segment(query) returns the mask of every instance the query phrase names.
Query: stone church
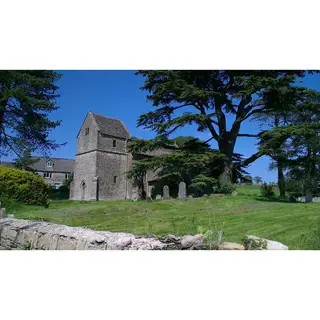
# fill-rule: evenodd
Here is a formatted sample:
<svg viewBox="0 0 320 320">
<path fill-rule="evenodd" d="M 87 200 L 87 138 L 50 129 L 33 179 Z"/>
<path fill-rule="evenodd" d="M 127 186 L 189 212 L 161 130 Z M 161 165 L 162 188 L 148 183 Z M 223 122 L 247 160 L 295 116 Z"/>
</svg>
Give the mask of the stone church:
<svg viewBox="0 0 320 320">
<path fill-rule="evenodd" d="M 127 150 L 128 145 L 136 138 L 131 135 L 125 125 L 120 120 L 99 115 L 89 111 L 86 116 L 81 128 L 77 136 L 77 148 L 74 167 L 74 178 L 70 188 L 70 199 L 75 200 L 113 200 L 138 199 L 138 188 L 129 178 L 128 180 L 125 173 L 129 170 L 137 159 L 148 156 L 156 156 L 170 151 L 164 150 L 158 150 L 134 156 Z M 155 172 L 150 171 L 145 174 L 144 181 L 147 196 L 151 196 L 151 190 L 157 179 Z"/>
</svg>

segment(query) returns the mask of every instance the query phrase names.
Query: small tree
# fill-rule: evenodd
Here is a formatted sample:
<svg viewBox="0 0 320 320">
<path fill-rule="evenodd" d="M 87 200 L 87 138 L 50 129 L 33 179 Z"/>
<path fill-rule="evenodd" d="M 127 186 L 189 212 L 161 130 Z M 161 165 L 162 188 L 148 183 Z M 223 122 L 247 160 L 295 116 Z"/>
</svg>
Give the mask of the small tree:
<svg viewBox="0 0 320 320">
<path fill-rule="evenodd" d="M 212 193 L 217 185 L 217 181 L 216 179 L 207 177 L 201 174 L 192 179 L 192 183 L 188 186 L 196 190 L 202 195 L 205 193 Z"/>
<path fill-rule="evenodd" d="M 255 184 L 261 184 L 262 182 L 262 178 L 259 176 L 255 176 L 253 180 L 254 180 Z"/>
</svg>

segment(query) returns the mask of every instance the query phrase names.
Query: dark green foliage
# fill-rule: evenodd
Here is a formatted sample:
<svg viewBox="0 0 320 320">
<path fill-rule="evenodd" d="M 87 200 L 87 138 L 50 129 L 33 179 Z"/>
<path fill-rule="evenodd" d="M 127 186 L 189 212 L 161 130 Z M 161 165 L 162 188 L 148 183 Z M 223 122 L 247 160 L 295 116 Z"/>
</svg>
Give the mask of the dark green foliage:
<svg viewBox="0 0 320 320">
<path fill-rule="evenodd" d="M 64 200 L 69 199 L 69 194 L 70 190 L 68 186 L 61 185 L 59 189 L 54 189 L 50 188 L 49 191 L 49 198 L 52 200 Z"/>
<path fill-rule="evenodd" d="M 246 184 L 251 185 L 253 184 L 253 180 L 252 176 L 248 175 L 244 175 L 241 180 L 241 182 Z"/>
<path fill-rule="evenodd" d="M 72 174 L 68 177 L 70 178 L 65 179 L 63 183 L 63 185 L 69 188 L 70 188 L 70 185 L 73 180 L 73 174 Z"/>
<path fill-rule="evenodd" d="M 200 196 L 204 194 L 210 194 L 216 190 L 217 182 L 217 180 L 213 178 L 208 177 L 204 176 L 206 175 L 200 174 L 191 180 L 192 183 L 189 186 L 189 194 L 191 188 L 191 193 L 193 188 L 199 196 Z"/>
<path fill-rule="evenodd" d="M 21 170 L 25 170 L 27 171 L 34 172 L 33 165 L 39 161 L 39 158 L 31 158 L 30 156 L 31 150 L 25 150 L 23 153 L 23 157 L 15 159 L 15 161 L 14 159 L 15 167 Z"/>
<path fill-rule="evenodd" d="M 210 138 L 206 141 L 217 140 L 219 152 L 225 156 L 220 165 L 219 185 L 228 184 L 235 181 L 235 168 L 245 167 L 263 155 L 263 151 L 259 151 L 248 158 L 234 164 L 233 160 L 235 145 L 239 137 L 259 137 L 263 131 L 253 134 L 242 133 L 240 129 L 243 122 L 257 114 L 269 114 L 275 107 L 272 90 L 279 87 L 291 87 L 297 77 L 302 77 L 307 73 L 303 71 L 282 71 L 271 70 L 267 71 L 229 70 L 203 70 L 199 71 L 177 70 L 173 71 L 158 70 L 154 71 L 140 71 L 136 73 L 143 76 L 145 80 L 142 90 L 148 91 L 147 99 L 152 102 L 156 110 L 141 115 L 138 121 L 138 125 L 157 132 L 157 137 L 153 140 L 157 143 L 149 143 L 150 148 L 160 147 L 161 143 L 180 128 L 194 124 L 199 132 L 209 132 Z M 234 120 L 231 126 L 227 125 L 227 118 L 229 114 Z M 276 105 L 277 110 L 286 107 Z M 290 96 L 290 92 L 286 95 Z"/>
<path fill-rule="evenodd" d="M 49 187 L 47 183 L 39 176 L 26 171 L 17 169 L 0 166 L 0 200 L 2 198 L 15 200 L 26 204 L 30 204 L 44 206 L 48 205 L 48 197 Z"/>
<path fill-rule="evenodd" d="M 234 185 L 230 183 L 231 184 L 228 184 L 222 185 L 217 188 L 217 193 L 230 194 L 234 191 L 236 190 L 236 189 L 235 185 Z"/>
<path fill-rule="evenodd" d="M 278 121 L 270 131 L 262 133 L 260 141 L 260 149 L 266 154 L 270 155 L 274 162 L 272 166 L 278 168 L 278 182 L 280 191 L 280 195 L 284 196 L 286 190 L 292 192 L 300 192 L 303 194 L 316 192 L 320 181 L 319 161 L 320 157 L 320 98 L 319 93 L 303 88 L 295 88 L 299 94 L 293 103 L 290 104 L 290 110 L 276 114 Z M 285 169 L 287 172 L 287 179 L 285 179 Z M 286 186 L 287 182 L 290 185 Z"/>
<path fill-rule="evenodd" d="M 213 187 L 218 185 L 217 179 L 219 178 L 221 168 L 221 164 L 225 159 L 225 155 L 216 150 L 211 149 L 208 144 L 193 137 L 178 137 L 171 140 L 162 138 L 162 146 L 167 146 L 167 150 L 171 150 L 170 154 L 166 154 L 153 158 L 147 157 L 135 162 L 133 167 L 128 173 L 128 177 L 137 181 L 142 185 L 142 178 L 147 170 L 157 170 L 159 179 L 153 191 L 153 195 L 162 194 L 162 186 L 169 185 L 171 196 L 176 196 L 178 192 L 178 186 L 179 182 L 183 181 L 187 184 L 188 194 L 192 194 L 195 196 L 200 196 L 205 193 L 212 193 Z M 139 140 L 132 143 L 129 148 L 134 153 L 141 151 L 145 151 L 149 148 L 157 148 L 160 139 L 156 139 L 152 141 Z M 234 167 L 234 177 L 241 177 L 246 172 L 243 168 L 239 168 Z M 242 160 L 241 154 L 234 154 L 234 164 Z M 206 186 L 204 186 L 204 178 L 206 182 Z M 201 181 L 198 179 L 202 176 Z"/>
<path fill-rule="evenodd" d="M 274 187 L 272 184 L 263 183 L 261 186 L 260 190 L 262 198 L 263 197 L 265 197 L 270 198 L 275 196 Z"/>
<path fill-rule="evenodd" d="M 59 125 L 61 121 L 53 121 L 48 118 L 49 114 L 59 108 L 56 105 L 56 98 L 58 98 L 56 81 L 60 79 L 61 75 L 53 71 L 31 70 L 4 70 L 0 72 L 0 155 L 14 152 L 20 159 L 24 150 L 28 149 L 32 151 L 39 149 L 45 153 L 55 149 L 59 146 L 55 141 L 49 139 L 49 135 L 50 131 Z"/>
</svg>

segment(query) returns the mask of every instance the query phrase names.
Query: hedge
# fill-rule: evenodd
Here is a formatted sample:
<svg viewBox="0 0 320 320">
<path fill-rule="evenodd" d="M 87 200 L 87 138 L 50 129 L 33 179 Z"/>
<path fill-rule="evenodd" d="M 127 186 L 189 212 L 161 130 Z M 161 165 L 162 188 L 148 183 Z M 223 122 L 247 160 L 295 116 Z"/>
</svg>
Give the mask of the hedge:
<svg viewBox="0 0 320 320">
<path fill-rule="evenodd" d="M 49 186 L 43 179 L 43 178 L 35 174 L 22 170 L 0 166 L 0 199 L 11 199 L 27 204 L 46 206 L 48 203 Z"/>
</svg>

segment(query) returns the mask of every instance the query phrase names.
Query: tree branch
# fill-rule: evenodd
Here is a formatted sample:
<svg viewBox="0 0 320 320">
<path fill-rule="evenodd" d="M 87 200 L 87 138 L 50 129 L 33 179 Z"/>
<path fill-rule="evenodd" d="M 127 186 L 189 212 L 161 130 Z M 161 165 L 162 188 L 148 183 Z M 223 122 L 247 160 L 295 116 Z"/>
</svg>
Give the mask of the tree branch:
<svg viewBox="0 0 320 320">
<path fill-rule="evenodd" d="M 255 138 L 260 136 L 258 135 L 260 134 L 238 134 L 238 137 L 255 137 Z"/>
<path fill-rule="evenodd" d="M 207 125 L 209 130 L 212 135 L 213 138 L 217 141 L 219 141 L 219 136 L 213 126 L 212 123 L 214 123 L 213 120 L 209 119 L 207 120 L 206 121 Z M 198 105 L 197 109 L 200 110 L 201 114 L 207 116 L 207 115 L 203 106 L 202 105 Z M 218 122 L 215 123 L 218 124 Z"/>
<path fill-rule="evenodd" d="M 248 158 L 240 162 L 235 164 L 238 167 L 244 167 L 248 165 L 253 162 L 265 154 L 261 151 L 259 151 Z"/>
</svg>

